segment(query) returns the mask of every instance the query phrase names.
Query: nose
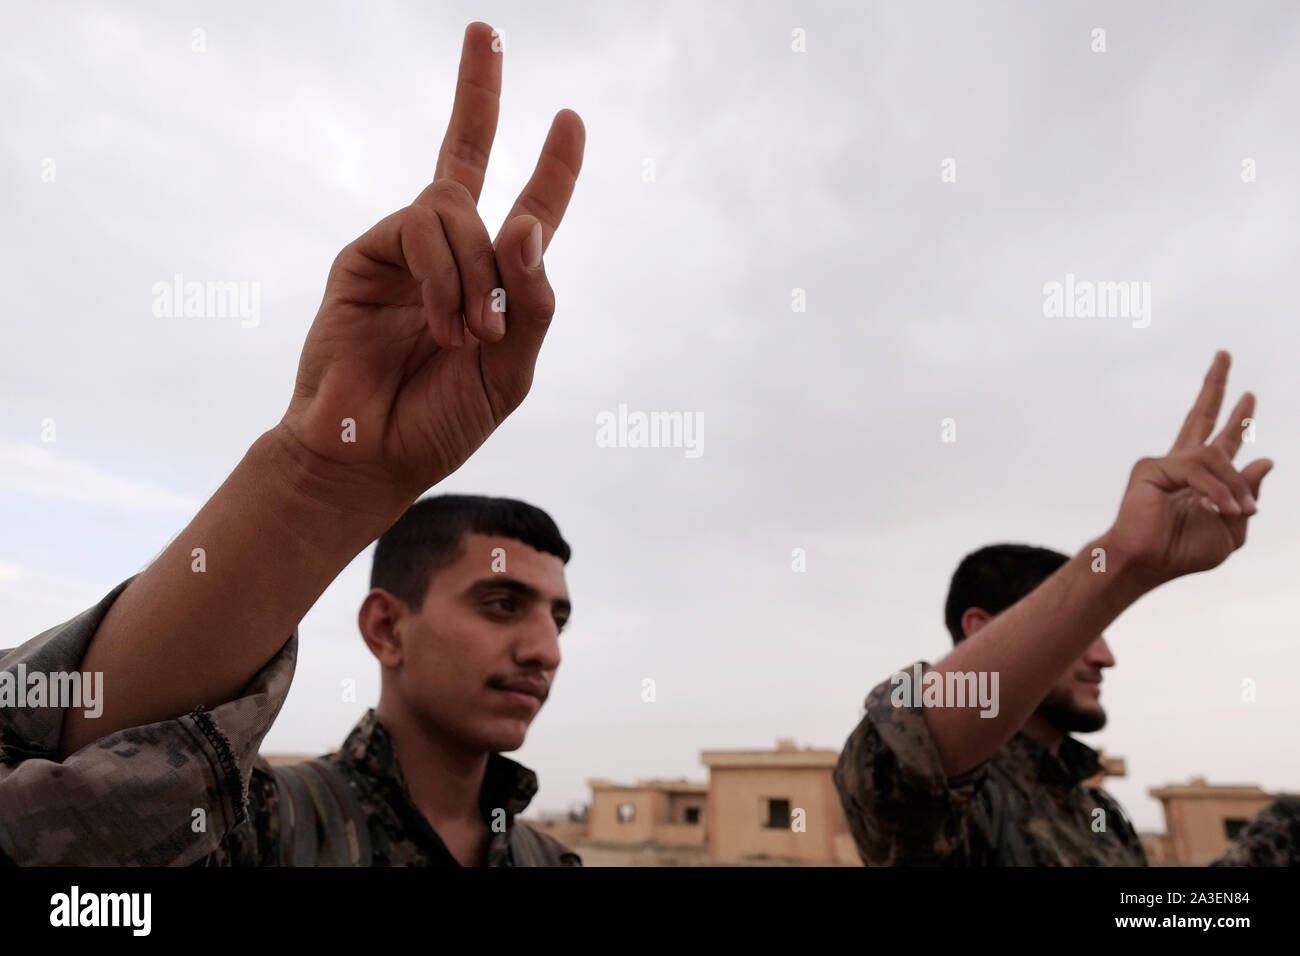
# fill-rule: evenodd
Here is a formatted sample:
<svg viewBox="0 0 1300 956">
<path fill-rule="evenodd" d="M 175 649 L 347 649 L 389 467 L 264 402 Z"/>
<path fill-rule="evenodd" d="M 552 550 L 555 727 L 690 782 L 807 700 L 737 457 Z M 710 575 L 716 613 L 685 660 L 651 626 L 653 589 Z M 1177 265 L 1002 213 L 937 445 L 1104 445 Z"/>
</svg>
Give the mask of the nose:
<svg viewBox="0 0 1300 956">
<path fill-rule="evenodd" d="M 515 663 L 521 667 L 551 672 L 557 669 L 560 663 L 559 629 L 549 612 L 528 621 L 520 631 L 515 646 Z"/>
<path fill-rule="evenodd" d="M 1103 635 L 1096 640 L 1089 648 L 1085 655 L 1085 661 L 1091 665 L 1101 668 L 1114 667 L 1116 662 Z"/>
</svg>

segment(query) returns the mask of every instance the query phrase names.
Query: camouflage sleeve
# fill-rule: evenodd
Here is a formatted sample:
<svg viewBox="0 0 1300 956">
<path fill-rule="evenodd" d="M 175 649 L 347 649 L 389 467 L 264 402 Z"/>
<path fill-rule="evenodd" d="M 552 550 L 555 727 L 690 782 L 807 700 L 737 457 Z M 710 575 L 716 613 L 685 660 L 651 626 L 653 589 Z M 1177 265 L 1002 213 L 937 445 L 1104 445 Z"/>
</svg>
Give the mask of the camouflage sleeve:
<svg viewBox="0 0 1300 956">
<path fill-rule="evenodd" d="M 64 711 L 74 705 L 94 711 L 89 689 L 97 684 L 90 674 L 73 681 L 91 639 L 112 604 L 130 582 L 129 578 L 91 609 L 8 652 L 0 652 L 0 856 L 24 865 L 181 865 L 194 863 L 214 852 L 229 833 L 249 817 L 245 797 L 258 748 L 284 702 L 294 670 L 298 642 L 295 633 L 235 699 L 209 709 L 199 707 L 185 716 L 113 733 L 58 761 Z"/>
<path fill-rule="evenodd" d="M 1267 867 L 1300 866 L 1300 796 L 1286 796 L 1280 798 L 1253 818 L 1238 836 L 1226 853 L 1209 865 L 1216 866 Z"/>
<path fill-rule="evenodd" d="M 915 687 L 911 665 L 874 688 L 866 699 L 865 715 L 844 746 L 833 775 L 860 857 L 867 866 L 928 866 L 968 864 L 971 825 L 969 810 L 987 775 L 983 766 L 956 778 L 947 778 L 919 705 L 919 688 Z M 921 661 L 922 673 L 930 667 Z"/>
<path fill-rule="evenodd" d="M 263 867 L 284 865 L 281 858 L 281 811 L 280 794 L 268 762 L 259 755 L 254 762 L 248 788 L 247 819 L 231 831 L 216 852 L 202 860 L 200 866 L 237 867 L 250 866 Z"/>
</svg>

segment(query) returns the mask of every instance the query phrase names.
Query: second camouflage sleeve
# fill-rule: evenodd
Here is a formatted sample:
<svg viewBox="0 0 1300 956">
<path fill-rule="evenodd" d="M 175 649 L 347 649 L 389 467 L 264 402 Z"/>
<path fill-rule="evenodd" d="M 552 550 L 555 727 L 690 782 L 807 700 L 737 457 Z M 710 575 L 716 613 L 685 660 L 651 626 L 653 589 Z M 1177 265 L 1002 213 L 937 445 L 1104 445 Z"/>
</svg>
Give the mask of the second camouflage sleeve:
<svg viewBox="0 0 1300 956">
<path fill-rule="evenodd" d="M 984 766 L 951 780 L 946 777 L 920 706 L 904 706 L 896 701 L 920 701 L 919 688 L 912 686 L 914 675 L 911 665 L 874 688 L 868 695 L 863 718 L 846 741 L 833 775 L 860 857 L 867 866 L 926 866 L 963 865 L 968 863 L 971 824 L 969 810 L 986 777 Z M 921 661 L 922 673 L 930 666 Z"/>
</svg>

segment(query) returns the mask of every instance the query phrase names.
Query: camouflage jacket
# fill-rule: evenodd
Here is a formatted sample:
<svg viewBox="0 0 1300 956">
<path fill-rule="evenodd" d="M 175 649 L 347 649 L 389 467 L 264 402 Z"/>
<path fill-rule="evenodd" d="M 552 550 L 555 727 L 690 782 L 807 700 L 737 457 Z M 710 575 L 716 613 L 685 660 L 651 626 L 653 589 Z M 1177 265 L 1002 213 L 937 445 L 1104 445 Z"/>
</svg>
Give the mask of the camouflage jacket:
<svg viewBox="0 0 1300 956">
<path fill-rule="evenodd" d="M 274 865 L 294 854 L 282 851 L 278 781 L 257 751 L 285 701 L 296 664 L 296 632 L 235 699 L 173 719 L 111 733 L 59 761 L 64 708 L 49 700 L 16 704 L 0 698 L 0 863 L 31 865 Z M 339 752 L 326 758 L 342 771 L 367 814 L 374 864 L 455 865 L 455 861 L 425 819 L 410 802 L 390 740 L 371 712 L 362 718 Z M 21 675 L 77 672 L 91 638 L 130 578 L 87 611 L 0 655 L 0 686 L 12 688 Z M 536 791 L 535 775 L 506 757 L 491 755 L 481 797 L 486 819 L 507 818 L 507 833 L 492 833 L 489 865 L 513 865 L 508 836 L 515 818 Z M 580 864 L 578 858 L 547 836 L 543 841 L 557 865 Z"/>
<path fill-rule="evenodd" d="M 391 739 L 372 708 L 353 729 L 339 751 L 325 757 L 355 794 L 366 823 L 371 865 L 444 866 L 460 865 L 410 798 Z M 258 759 L 252 772 L 249 817 L 205 863 L 218 866 L 290 865 L 294 851 L 294 839 L 284 839 L 287 815 L 280 781 L 265 760 Z M 484 820 L 490 824 L 487 866 L 514 866 L 510 837 L 512 828 L 526 825 L 514 820 L 537 792 L 536 774 L 516 762 L 496 753 L 490 755 L 479 801 Z M 542 843 L 544 865 L 579 866 L 580 858 L 550 836 L 532 828 Z M 312 846 L 323 843 L 323 832 L 309 839 Z"/>
<path fill-rule="evenodd" d="M 863 719 L 846 742 L 834 772 L 834 780 L 862 861 L 868 866 L 1143 866 L 1147 861 L 1138 836 L 1118 804 L 1102 790 L 1084 783 L 1099 771 L 1098 754 L 1068 735 L 1055 755 L 1026 735 L 1019 734 L 982 765 L 954 779 L 945 775 L 920 707 L 895 706 L 892 699 L 895 684 L 889 679 L 873 689 L 867 699 Z M 920 701 L 920 688 L 913 687 L 910 700 Z M 914 678 L 911 666 L 902 672 L 908 682 Z"/>
</svg>

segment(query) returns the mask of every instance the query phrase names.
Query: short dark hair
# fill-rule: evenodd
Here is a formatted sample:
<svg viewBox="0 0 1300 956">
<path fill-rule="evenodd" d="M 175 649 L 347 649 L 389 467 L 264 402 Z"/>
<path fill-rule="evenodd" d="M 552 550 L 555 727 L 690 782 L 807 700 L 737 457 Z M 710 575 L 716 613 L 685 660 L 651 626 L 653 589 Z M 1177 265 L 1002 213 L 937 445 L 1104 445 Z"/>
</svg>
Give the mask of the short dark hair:
<svg viewBox="0 0 1300 956">
<path fill-rule="evenodd" d="M 373 558 L 370 587 L 384 589 L 400 598 L 414 611 L 419 611 L 434 573 L 457 561 L 462 551 L 462 538 L 467 532 L 511 538 L 528 545 L 538 551 L 554 555 L 567 564 L 572 552 L 552 518 L 543 510 L 521 501 L 507 498 L 459 495 L 440 495 L 418 500 L 379 538 Z"/>
<path fill-rule="evenodd" d="M 1050 549 L 1020 544 L 996 544 L 981 548 L 963 558 L 953 575 L 945 605 L 945 622 L 955 644 L 963 640 L 962 617 L 969 608 L 980 608 L 992 615 L 997 615 L 1030 593 L 1070 559 L 1065 555 Z"/>
</svg>

